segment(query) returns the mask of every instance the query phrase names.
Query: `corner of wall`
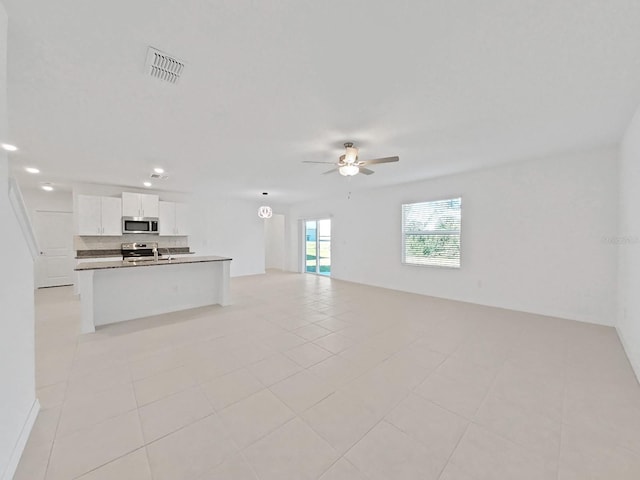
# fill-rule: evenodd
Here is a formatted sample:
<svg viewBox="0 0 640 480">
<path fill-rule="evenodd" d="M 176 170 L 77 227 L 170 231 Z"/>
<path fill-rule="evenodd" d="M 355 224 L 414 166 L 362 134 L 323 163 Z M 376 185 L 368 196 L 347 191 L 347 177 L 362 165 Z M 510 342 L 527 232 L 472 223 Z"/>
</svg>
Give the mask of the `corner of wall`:
<svg viewBox="0 0 640 480">
<path fill-rule="evenodd" d="M 21 457 L 34 425 L 41 407 L 38 399 L 36 398 L 32 405 L 22 429 L 19 437 L 9 459 L 8 465 L 3 473 L 2 480 L 11 480 L 15 474 Z"/>
<path fill-rule="evenodd" d="M 3 150 L 0 154 L 0 223 L 3 228 L 3 249 L 12 255 L 5 255 L 0 275 L 0 303 L 3 315 L 0 324 L 0 378 L 2 405 L 0 413 L 0 478 L 8 480 L 12 478 L 38 412 L 39 408 L 35 393 L 34 300 L 33 261 L 11 202 L 9 187 L 9 168 L 7 156 Z M 7 77 L 6 70 L 8 18 L 4 7 L 0 0 L 0 138 L 7 138 Z"/>
<path fill-rule="evenodd" d="M 640 220 L 640 192 L 637 187 L 640 182 L 640 108 L 638 108 L 626 131 L 621 144 L 619 155 L 619 211 L 618 234 L 616 239 L 618 247 L 618 279 L 616 328 L 618 335 L 637 378 L 640 380 L 640 297 L 636 294 L 640 288 Z"/>
</svg>

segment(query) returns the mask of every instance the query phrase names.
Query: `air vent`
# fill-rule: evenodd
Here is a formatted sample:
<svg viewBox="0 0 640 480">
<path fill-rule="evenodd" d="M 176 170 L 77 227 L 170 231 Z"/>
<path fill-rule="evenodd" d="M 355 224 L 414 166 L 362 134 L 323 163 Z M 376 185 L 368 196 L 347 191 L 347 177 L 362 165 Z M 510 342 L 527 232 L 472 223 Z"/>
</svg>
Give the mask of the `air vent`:
<svg viewBox="0 0 640 480">
<path fill-rule="evenodd" d="M 149 46 L 146 62 L 146 71 L 153 77 L 173 84 L 177 83 L 184 69 L 185 63 L 167 54 Z"/>
<path fill-rule="evenodd" d="M 167 176 L 169 175 L 163 174 L 152 173 L 150 176 L 150 178 L 157 179 L 162 179 L 162 180 L 170 178 Z"/>
</svg>

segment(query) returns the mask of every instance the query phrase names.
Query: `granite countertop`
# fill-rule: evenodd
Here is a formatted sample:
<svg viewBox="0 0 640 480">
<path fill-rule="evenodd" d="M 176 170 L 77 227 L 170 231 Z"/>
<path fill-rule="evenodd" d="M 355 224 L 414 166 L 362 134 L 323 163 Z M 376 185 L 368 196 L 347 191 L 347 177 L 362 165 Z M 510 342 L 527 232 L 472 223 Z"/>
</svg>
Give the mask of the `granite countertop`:
<svg viewBox="0 0 640 480">
<path fill-rule="evenodd" d="M 75 269 L 77 271 L 94 270 L 109 269 L 126 268 L 145 267 L 178 264 L 199 263 L 225 261 L 231 261 L 232 259 L 228 257 L 212 256 L 198 256 L 196 257 L 165 259 L 161 258 L 157 261 L 152 259 L 148 260 L 128 261 L 115 261 L 95 262 L 79 263 Z"/>
<path fill-rule="evenodd" d="M 117 257 L 121 257 L 122 253 L 120 249 L 100 249 L 98 250 L 79 250 L 76 252 L 77 256 L 75 258 L 79 260 L 85 259 Z M 159 251 L 164 255 L 175 255 L 194 254 L 195 252 L 189 250 L 189 247 L 159 247 Z"/>
</svg>

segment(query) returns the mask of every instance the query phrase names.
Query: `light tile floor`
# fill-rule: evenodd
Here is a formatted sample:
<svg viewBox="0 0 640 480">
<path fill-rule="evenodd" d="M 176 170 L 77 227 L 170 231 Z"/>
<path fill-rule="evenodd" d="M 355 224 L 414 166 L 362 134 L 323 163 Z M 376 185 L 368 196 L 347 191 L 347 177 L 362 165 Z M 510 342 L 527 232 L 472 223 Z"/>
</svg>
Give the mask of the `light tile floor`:
<svg viewBox="0 0 640 480">
<path fill-rule="evenodd" d="M 42 408 L 20 464 L 15 480 L 199 480 L 342 479 L 537 480 L 640 479 L 640 390 L 614 329 L 363 286 L 310 275 L 274 273 L 232 280 L 234 306 L 212 307 L 110 325 L 90 335 L 79 335 L 79 304 L 69 288 L 41 289 L 36 296 L 37 388 Z"/>
</svg>

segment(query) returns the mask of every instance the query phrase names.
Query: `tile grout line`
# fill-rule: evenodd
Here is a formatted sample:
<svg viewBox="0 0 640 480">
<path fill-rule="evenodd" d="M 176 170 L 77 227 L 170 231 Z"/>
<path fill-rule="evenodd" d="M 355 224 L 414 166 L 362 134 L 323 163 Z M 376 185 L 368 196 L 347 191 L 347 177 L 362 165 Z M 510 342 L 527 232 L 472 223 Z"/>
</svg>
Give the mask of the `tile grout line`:
<svg viewBox="0 0 640 480">
<path fill-rule="evenodd" d="M 478 411 L 485 403 L 489 395 L 496 383 L 500 372 L 504 367 L 507 361 L 506 358 L 497 370 L 498 373 L 494 376 L 482 399 L 479 403 L 474 412 L 472 418 L 468 419 L 468 423 L 463 433 L 458 440 L 455 446 L 451 451 L 449 456 L 438 477 L 440 478 L 454 455 L 460 444 L 466 435 L 468 431 L 472 424 L 476 424 L 475 417 Z M 465 473 L 469 473 L 465 471 Z"/>
<path fill-rule="evenodd" d="M 348 447 L 342 455 L 338 457 L 334 463 L 325 470 L 322 474 L 327 473 L 325 472 L 341 459 L 344 458 L 347 462 L 351 463 L 346 456 L 354 447 L 376 427 L 385 420 L 386 415 L 391 411 L 411 394 L 411 390 L 409 388 L 406 395 L 399 400 L 383 414 L 379 420 L 375 422 L 372 426 L 361 435 L 359 439 L 355 441 L 352 445 Z M 322 436 L 320 432 L 318 432 L 310 425 L 305 422 L 309 428 L 310 428 L 328 444 L 332 446 L 327 439 Z M 354 466 L 358 472 L 362 473 L 358 468 Z M 300 419 L 304 421 L 304 417 Z"/>
<path fill-rule="evenodd" d="M 131 379 L 131 383 L 137 407 L 136 410 L 140 428 L 140 432 L 143 444 L 141 448 L 144 448 L 145 456 L 150 475 L 152 480 L 153 480 L 155 476 L 152 468 L 150 459 L 149 454 L 147 448 L 147 443 L 144 434 L 144 430 L 142 424 L 142 419 L 140 413 L 140 406 L 138 398 L 135 389 L 135 384 L 131 370 L 130 364 L 131 363 L 127 362 L 127 368 L 129 371 Z"/>
<path fill-rule="evenodd" d="M 60 406 L 60 413 L 56 425 L 53 437 L 53 439 L 49 448 L 49 453 L 47 457 L 47 461 L 44 478 L 46 479 L 49 475 L 49 469 L 51 465 L 51 460 L 53 453 L 54 447 L 57 441 L 58 431 L 60 424 L 65 403 L 66 403 L 69 385 L 69 379 L 71 366 L 70 366 L 65 379 L 65 391 L 63 396 L 63 400 Z M 78 350 L 78 339 L 77 335 L 74 344 L 74 360 L 76 354 Z M 72 359 L 71 365 L 74 365 Z"/>
<path fill-rule="evenodd" d="M 567 401 L 568 373 L 567 369 L 569 357 L 569 343 L 567 338 L 564 353 L 564 363 L 563 388 L 562 411 L 560 425 L 560 438 L 558 444 L 558 451 L 556 471 L 556 480 L 560 480 L 560 465 L 561 461 L 563 440 L 566 434 L 565 429 L 565 424 Z"/>
<path fill-rule="evenodd" d="M 145 447 L 143 433 L 141 428 L 140 432 L 143 443 L 141 446 L 123 454 L 116 457 L 108 461 L 82 473 L 73 478 L 75 479 L 79 478 L 87 474 L 105 466 L 126 456 Z M 95 426 L 106 422 L 118 416 L 127 414 L 134 411 L 134 409 L 109 417 L 101 422 L 99 422 L 91 425 L 68 433 L 67 435 L 75 433 L 79 431 L 86 430 Z M 136 407 L 135 409 L 138 415 L 139 421 L 140 421 L 138 409 L 137 405 L 137 399 L 134 392 L 134 399 L 136 402 Z M 132 392 L 133 390 L 133 384 L 132 386 Z M 127 367 L 128 370 L 128 364 Z M 145 451 L 146 454 L 146 448 Z"/>
</svg>

